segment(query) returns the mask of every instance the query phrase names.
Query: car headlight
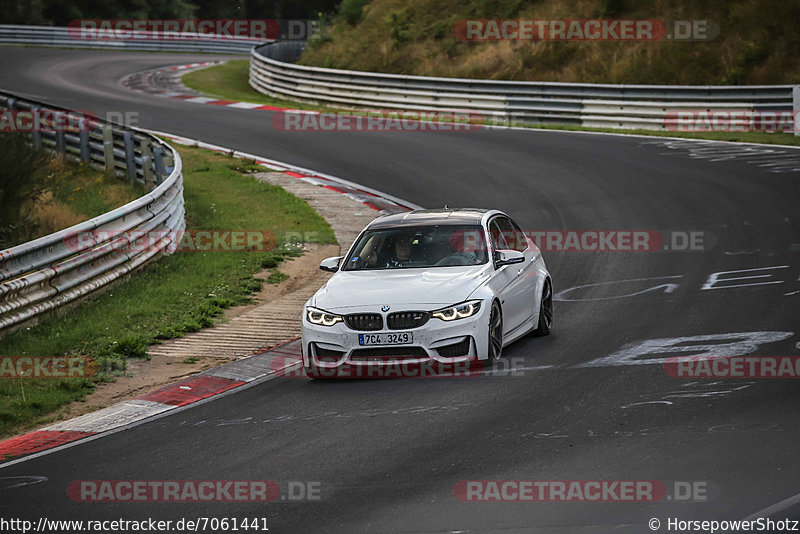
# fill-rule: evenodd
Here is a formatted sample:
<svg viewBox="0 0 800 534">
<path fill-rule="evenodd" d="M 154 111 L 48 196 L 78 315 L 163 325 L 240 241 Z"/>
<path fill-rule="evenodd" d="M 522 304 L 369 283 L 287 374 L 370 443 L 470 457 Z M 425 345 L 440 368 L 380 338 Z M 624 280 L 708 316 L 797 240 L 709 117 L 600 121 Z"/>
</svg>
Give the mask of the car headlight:
<svg viewBox="0 0 800 534">
<path fill-rule="evenodd" d="M 313 307 L 306 307 L 306 317 L 309 322 L 316 325 L 328 326 L 332 326 L 343 320 L 342 316 L 333 314 Z"/>
<path fill-rule="evenodd" d="M 458 304 L 432 312 L 432 316 L 445 321 L 451 321 L 470 317 L 474 315 L 479 311 L 481 304 L 481 300 L 474 300 Z"/>
</svg>

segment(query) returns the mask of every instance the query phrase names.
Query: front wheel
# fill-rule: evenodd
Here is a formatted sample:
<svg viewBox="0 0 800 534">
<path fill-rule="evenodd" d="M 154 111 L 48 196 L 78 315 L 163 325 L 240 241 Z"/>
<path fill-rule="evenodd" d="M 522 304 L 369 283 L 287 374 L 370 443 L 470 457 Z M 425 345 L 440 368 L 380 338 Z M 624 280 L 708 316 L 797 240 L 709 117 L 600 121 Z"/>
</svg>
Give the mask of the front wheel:
<svg viewBox="0 0 800 534">
<path fill-rule="evenodd" d="M 502 358 L 503 338 L 503 327 L 502 312 L 499 304 L 496 300 L 492 305 L 489 321 L 489 336 L 488 351 L 487 366 L 490 366 L 498 362 Z"/>
<path fill-rule="evenodd" d="M 552 329 L 553 323 L 553 302 L 552 287 L 549 279 L 545 281 L 545 285 L 543 289 L 540 307 L 538 327 L 534 331 L 534 335 L 539 336 L 545 336 L 549 334 Z"/>
<path fill-rule="evenodd" d="M 329 378 L 332 378 L 336 376 L 336 372 L 327 372 L 327 373 L 320 368 L 312 362 L 308 366 L 304 365 L 303 368 L 305 373 L 307 377 L 313 380 L 317 380 Z"/>
</svg>

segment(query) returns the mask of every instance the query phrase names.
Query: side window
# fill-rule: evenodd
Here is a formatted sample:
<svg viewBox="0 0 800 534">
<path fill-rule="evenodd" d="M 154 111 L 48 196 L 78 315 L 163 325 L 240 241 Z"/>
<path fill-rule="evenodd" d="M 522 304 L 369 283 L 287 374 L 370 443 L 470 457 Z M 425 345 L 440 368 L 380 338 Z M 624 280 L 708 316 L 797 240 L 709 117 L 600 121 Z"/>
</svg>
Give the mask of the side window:
<svg viewBox="0 0 800 534">
<path fill-rule="evenodd" d="M 490 221 L 489 227 L 489 231 L 492 242 L 492 246 L 493 250 L 508 249 L 508 247 L 504 239 L 502 230 L 498 225 L 499 216 Z"/>
<path fill-rule="evenodd" d="M 515 232 L 516 241 L 516 246 L 515 250 L 524 251 L 528 249 L 528 242 L 526 237 L 524 233 L 516 223 L 515 221 L 511 220 L 511 223 Z"/>
<path fill-rule="evenodd" d="M 509 219 L 505 217 L 498 217 L 495 220 L 499 229 L 501 230 L 504 240 L 506 248 L 523 252 L 527 247 L 527 243 L 524 236 L 519 228 Z"/>
</svg>

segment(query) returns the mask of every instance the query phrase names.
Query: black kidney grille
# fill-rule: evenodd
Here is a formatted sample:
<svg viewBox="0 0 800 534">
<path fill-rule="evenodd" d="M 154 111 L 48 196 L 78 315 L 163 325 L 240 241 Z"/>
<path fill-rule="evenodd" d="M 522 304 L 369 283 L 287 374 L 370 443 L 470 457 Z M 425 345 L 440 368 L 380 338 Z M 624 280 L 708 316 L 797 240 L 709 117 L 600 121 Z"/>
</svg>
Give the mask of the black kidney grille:
<svg viewBox="0 0 800 534">
<path fill-rule="evenodd" d="M 361 331 L 372 331 L 381 330 L 383 327 L 383 322 L 381 314 L 351 314 L 346 316 L 345 317 L 345 321 L 348 327 L 354 330 Z"/>
<path fill-rule="evenodd" d="M 399 329 L 410 329 L 419 327 L 425 324 L 428 320 L 430 316 L 430 312 L 412 311 L 408 311 L 406 312 L 396 312 L 388 315 L 387 320 L 388 329 L 398 330 Z"/>
</svg>

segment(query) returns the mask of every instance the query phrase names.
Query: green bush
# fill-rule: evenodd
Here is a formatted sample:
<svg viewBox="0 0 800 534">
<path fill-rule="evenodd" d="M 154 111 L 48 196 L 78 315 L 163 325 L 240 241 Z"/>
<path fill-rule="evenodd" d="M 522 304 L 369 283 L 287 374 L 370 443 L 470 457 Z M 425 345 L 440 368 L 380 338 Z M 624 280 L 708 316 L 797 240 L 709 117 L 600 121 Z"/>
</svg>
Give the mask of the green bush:
<svg viewBox="0 0 800 534">
<path fill-rule="evenodd" d="M 0 138 L 0 248 L 5 248 L 25 239 L 25 234 L 30 233 L 32 221 L 22 215 L 23 206 L 41 195 L 45 188 L 45 168 L 52 157 L 47 152 L 33 148 L 25 135 L 17 133 L 1 133 Z"/>
<path fill-rule="evenodd" d="M 366 0 L 343 0 L 340 6 L 339 12 L 340 14 L 348 25 L 353 26 L 357 24 L 361 19 L 363 12 L 363 8 L 366 3 Z"/>
</svg>

